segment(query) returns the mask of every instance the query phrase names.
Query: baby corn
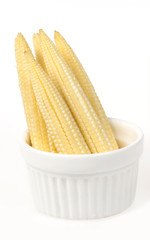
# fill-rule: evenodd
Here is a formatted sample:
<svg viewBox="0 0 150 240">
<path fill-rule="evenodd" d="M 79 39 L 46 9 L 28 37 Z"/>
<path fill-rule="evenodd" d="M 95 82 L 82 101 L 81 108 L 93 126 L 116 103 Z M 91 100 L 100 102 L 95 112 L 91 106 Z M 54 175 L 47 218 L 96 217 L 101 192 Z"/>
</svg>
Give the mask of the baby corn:
<svg viewBox="0 0 150 240">
<path fill-rule="evenodd" d="M 35 34 L 34 34 L 33 38 L 33 42 L 35 54 L 37 62 L 41 65 L 43 69 L 49 76 L 57 88 L 57 89 L 62 96 L 63 94 L 61 90 L 61 88 L 57 80 L 57 79 L 59 76 L 58 72 L 57 71 L 55 72 L 54 73 L 53 68 L 55 68 L 55 66 L 53 62 L 48 59 L 48 62 L 46 57 L 47 53 L 46 49 L 43 49 L 45 46 L 42 44 L 40 35 L 37 33 Z"/>
<path fill-rule="evenodd" d="M 64 98 L 72 112 L 76 121 L 77 122 L 86 141 L 92 153 L 104 152 L 107 151 L 112 150 L 112 147 L 105 131 L 102 124 L 101 119 L 99 119 L 92 106 L 80 85 L 75 76 L 56 47 L 53 43 L 44 32 L 43 30 L 40 30 L 40 35 L 42 51 L 43 56 L 45 63 L 46 68 L 49 75 L 49 77 L 53 79 L 53 76 L 55 76 L 55 81 L 60 88 L 63 94 Z"/>
<path fill-rule="evenodd" d="M 118 146 L 112 131 L 111 127 L 93 86 L 79 60 L 71 48 L 65 40 L 59 33 L 55 31 L 55 40 L 56 46 L 45 33 L 42 29 L 38 34 L 34 34 L 33 38 L 33 42 L 35 53 L 36 61 L 26 41 L 21 33 L 18 34 L 15 40 L 15 50 L 19 82 L 30 139 L 32 147 L 43 151 L 67 154 L 85 154 L 105 152 L 118 149 Z"/>
<path fill-rule="evenodd" d="M 51 142 L 49 146 L 50 139 L 48 139 L 48 137 L 45 123 L 42 116 L 38 106 L 37 105 L 33 90 L 31 83 L 30 78 L 28 74 L 28 70 L 26 68 L 26 64 L 24 56 L 24 51 L 28 50 L 31 54 L 31 51 L 26 41 L 21 33 L 20 32 L 15 40 L 15 48 L 17 67 L 19 79 L 19 83 L 25 112 L 30 138 L 31 143 L 33 147 L 39 150 L 46 151 L 50 151 L 54 152 L 55 151 L 53 145 L 52 146 Z"/>
<path fill-rule="evenodd" d="M 29 52 L 25 52 L 25 56 L 27 63 L 27 67 L 29 71 L 29 75 L 31 79 L 32 84 L 37 103 L 39 107 L 46 124 L 47 130 L 52 137 L 57 153 L 80 154 L 86 154 L 90 152 L 86 143 L 68 107 L 59 93 L 57 89 L 54 84 L 44 71 L 40 65 L 35 61 L 33 57 Z"/>
<path fill-rule="evenodd" d="M 61 35 L 60 33 L 55 31 L 54 37 L 55 39 L 56 46 L 59 51 L 60 52 L 70 68 L 74 74 L 76 78 L 80 84 L 84 92 L 88 98 L 91 104 L 98 116 L 101 121 L 102 125 L 102 127 L 105 131 L 107 135 L 111 147 L 109 148 L 112 150 L 118 149 L 118 146 L 114 136 L 110 125 L 102 106 L 97 95 L 93 86 L 87 74 L 84 69 L 79 60 L 71 48 L 65 40 Z"/>
</svg>

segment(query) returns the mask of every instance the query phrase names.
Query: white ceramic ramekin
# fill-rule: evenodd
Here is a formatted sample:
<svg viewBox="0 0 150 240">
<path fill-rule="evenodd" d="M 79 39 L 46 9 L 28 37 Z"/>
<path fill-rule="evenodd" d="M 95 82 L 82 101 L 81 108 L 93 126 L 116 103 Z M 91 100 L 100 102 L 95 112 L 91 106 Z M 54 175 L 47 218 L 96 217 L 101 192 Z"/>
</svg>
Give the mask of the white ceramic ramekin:
<svg viewBox="0 0 150 240">
<path fill-rule="evenodd" d="M 143 150 L 143 133 L 138 127 L 128 122 L 116 119 L 110 119 L 111 124 L 116 138 L 121 148 L 117 150 L 105 153 L 81 155 L 73 155 L 50 153 L 37 150 L 28 145 L 29 139 L 27 131 L 23 137 L 21 145 L 21 152 L 27 164 L 29 174 L 35 203 L 38 209 L 44 213 L 56 217 L 70 219 L 85 219 L 100 218 L 113 215 L 119 213 L 129 207 L 133 201 L 135 196 L 137 182 L 137 178 L 139 158 Z"/>
</svg>

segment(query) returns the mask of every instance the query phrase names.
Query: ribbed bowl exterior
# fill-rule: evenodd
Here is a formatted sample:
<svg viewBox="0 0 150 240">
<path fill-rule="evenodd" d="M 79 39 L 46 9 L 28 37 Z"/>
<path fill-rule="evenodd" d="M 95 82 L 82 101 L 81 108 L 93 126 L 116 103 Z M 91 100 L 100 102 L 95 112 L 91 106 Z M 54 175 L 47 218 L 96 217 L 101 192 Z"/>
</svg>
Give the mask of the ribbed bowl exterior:
<svg viewBox="0 0 150 240">
<path fill-rule="evenodd" d="M 135 195 L 137 182 L 138 164 L 138 160 L 132 163 L 132 164 L 120 169 L 113 171 L 101 173 L 92 174 L 84 175 L 79 175 L 52 174 L 52 173 L 39 170 L 28 165 L 28 170 L 31 183 L 32 191 L 35 203 L 38 209 L 42 212 L 49 215 L 56 217 L 68 219 L 86 219 L 101 218 L 113 215 L 121 212 L 130 206 L 134 199 Z"/>
<path fill-rule="evenodd" d="M 117 150 L 103 153 L 75 155 L 52 153 L 36 150 L 29 145 L 29 135 L 26 131 L 21 142 L 21 152 L 23 157 L 26 162 L 28 169 L 34 200 L 38 210 L 48 215 L 60 218 L 71 219 L 93 219 L 107 217 L 122 212 L 130 206 L 134 199 L 136 191 L 138 168 L 139 159 L 143 151 L 143 134 L 140 128 L 135 125 L 119 119 L 110 119 L 110 122 L 117 140 L 121 147 Z M 125 145 L 120 145 L 125 142 Z"/>
</svg>

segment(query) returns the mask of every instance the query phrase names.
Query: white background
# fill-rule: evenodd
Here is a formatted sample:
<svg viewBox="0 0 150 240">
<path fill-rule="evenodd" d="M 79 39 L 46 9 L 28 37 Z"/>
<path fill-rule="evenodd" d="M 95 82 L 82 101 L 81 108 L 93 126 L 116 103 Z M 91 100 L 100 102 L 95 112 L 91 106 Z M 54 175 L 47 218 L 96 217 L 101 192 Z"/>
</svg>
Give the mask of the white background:
<svg viewBox="0 0 150 240">
<path fill-rule="evenodd" d="M 149 125 L 150 119 L 150 84 L 147 82 L 150 81 L 150 46 L 150 8 L 149 1 L 127 0 L 110 1 L 82 0 L 70 0 L 28 1 L 1 1 L 0 6 L 0 101 L 0 218 L 0 239 L 5 240 L 13 239 L 18 240 L 42 239 L 45 240 L 50 239 L 54 240 L 63 239 L 67 240 L 84 239 L 101 239 L 105 240 L 110 239 L 120 240 L 129 239 L 150 239 L 150 164 L 149 160 L 150 152 L 148 148 L 150 136 L 150 129 Z M 37 212 L 32 201 L 27 175 L 26 166 L 19 152 L 19 142 L 20 136 L 26 127 L 25 119 L 18 84 L 14 51 L 14 39 L 18 32 L 22 32 L 32 48 L 32 34 L 38 31 L 39 28 L 43 28 L 52 39 L 53 37 L 53 30 L 59 30 L 71 45 L 80 59 L 89 75 L 91 80 L 94 85 L 108 116 L 124 119 L 135 123 L 143 129 L 145 134 L 145 149 L 140 164 L 137 193 L 135 202 L 128 210 L 121 214 L 116 216 L 100 220 L 86 221 L 72 221 L 60 220 L 45 216 Z"/>
</svg>

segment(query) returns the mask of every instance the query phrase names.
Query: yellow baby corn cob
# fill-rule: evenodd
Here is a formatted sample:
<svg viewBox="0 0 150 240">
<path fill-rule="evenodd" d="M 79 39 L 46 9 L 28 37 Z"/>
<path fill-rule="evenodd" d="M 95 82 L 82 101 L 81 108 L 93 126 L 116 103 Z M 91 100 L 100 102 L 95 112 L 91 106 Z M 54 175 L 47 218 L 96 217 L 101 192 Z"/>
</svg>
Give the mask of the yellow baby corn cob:
<svg viewBox="0 0 150 240">
<path fill-rule="evenodd" d="M 46 129 L 46 126 L 38 106 L 37 105 L 33 90 L 28 72 L 26 69 L 26 64 L 24 56 L 24 51 L 27 50 L 31 53 L 31 51 L 26 41 L 21 33 L 20 32 L 15 40 L 15 48 L 17 67 L 19 79 L 19 83 L 25 112 L 31 143 L 33 147 L 39 150 L 46 151 L 50 151 L 54 152 L 55 150 L 51 141 L 48 137 Z M 50 146 L 49 144 L 50 141 Z"/>
<path fill-rule="evenodd" d="M 33 57 L 29 52 L 25 52 L 26 62 L 27 60 L 27 66 L 31 80 L 36 99 L 47 127 L 47 131 L 49 131 L 54 143 L 57 153 L 78 154 L 83 154 L 90 153 L 87 144 L 86 144 L 82 135 L 68 107 L 62 98 L 54 84 L 51 80 L 43 70 L 41 66 L 35 61 Z"/>
<path fill-rule="evenodd" d="M 60 86 L 57 80 L 57 79 L 59 76 L 58 72 L 55 72 L 51 69 L 56 66 L 54 65 L 53 61 L 47 61 L 47 57 L 46 59 L 45 54 L 47 54 L 47 52 L 46 51 L 42 51 L 42 47 L 40 35 L 37 33 L 33 35 L 33 42 L 35 54 L 37 62 L 41 65 L 45 72 L 49 75 L 51 79 L 54 83 L 57 88 L 57 89 L 62 96 L 63 94 L 61 90 Z M 46 64 L 45 62 L 46 60 Z"/>
<path fill-rule="evenodd" d="M 103 128 L 101 121 L 98 117 L 86 96 L 83 90 L 72 72 L 59 52 L 56 47 L 53 43 L 44 32 L 43 30 L 40 30 L 41 45 L 42 49 L 43 56 L 48 73 L 51 79 L 55 75 L 55 81 L 57 81 L 63 93 L 65 99 L 75 118 L 90 149 L 92 153 L 101 152 L 112 150 L 112 147 Z"/>
<path fill-rule="evenodd" d="M 114 136 L 110 125 L 106 115 L 101 104 L 93 86 L 87 74 L 84 69 L 79 60 L 71 48 L 66 41 L 62 36 L 60 33 L 55 31 L 54 37 L 55 39 L 56 46 L 59 51 L 62 55 L 72 71 L 79 82 L 83 90 L 88 98 L 90 102 L 97 114 L 102 123 L 102 126 L 107 134 L 108 138 L 112 148 L 112 150 L 118 149 L 118 146 Z"/>
</svg>

